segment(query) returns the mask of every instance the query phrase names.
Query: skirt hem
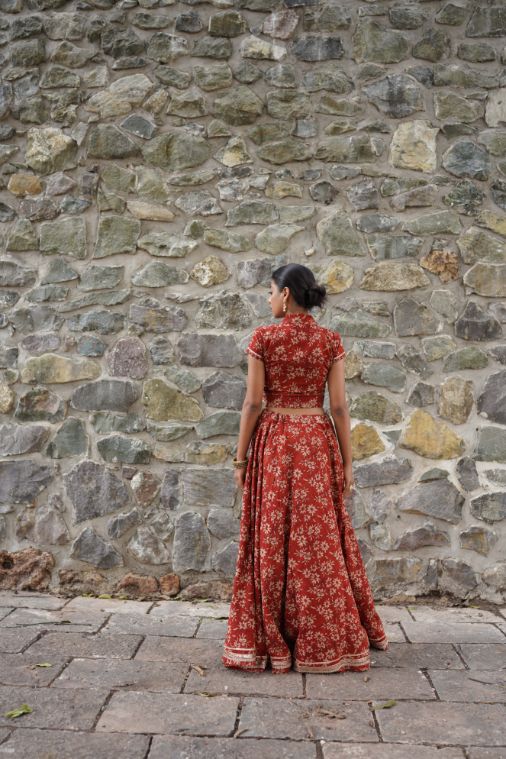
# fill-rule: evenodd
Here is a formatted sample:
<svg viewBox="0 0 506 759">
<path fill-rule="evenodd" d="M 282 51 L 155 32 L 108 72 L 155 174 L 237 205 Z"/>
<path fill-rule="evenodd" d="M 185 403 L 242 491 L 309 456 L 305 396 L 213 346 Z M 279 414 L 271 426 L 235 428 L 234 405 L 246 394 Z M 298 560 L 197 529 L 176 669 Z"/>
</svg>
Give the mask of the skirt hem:
<svg viewBox="0 0 506 759">
<path fill-rule="evenodd" d="M 222 662 L 224 667 L 249 671 L 261 672 L 266 671 L 268 659 L 270 662 L 273 674 L 292 671 L 292 656 L 271 658 L 267 655 L 256 655 L 253 650 L 247 653 L 238 653 L 230 652 L 222 656 Z M 317 673 L 351 671 L 363 671 L 369 669 L 371 665 L 369 650 L 364 653 L 354 654 L 344 654 L 335 660 L 322 662 L 309 662 L 299 661 L 296 657 L 293 661 L 293 670 L 297 672 Z M 385 638 L 386 646 L 382 650 L 386 650 L 388 642 Z"/>
</svg>

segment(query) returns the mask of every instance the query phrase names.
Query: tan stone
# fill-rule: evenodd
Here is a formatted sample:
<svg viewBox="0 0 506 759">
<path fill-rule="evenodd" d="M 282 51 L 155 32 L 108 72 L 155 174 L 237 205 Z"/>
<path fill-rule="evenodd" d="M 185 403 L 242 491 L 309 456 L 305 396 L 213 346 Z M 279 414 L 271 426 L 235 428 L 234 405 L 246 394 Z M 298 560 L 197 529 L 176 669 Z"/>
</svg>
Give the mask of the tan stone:
<svg viewBox="0 0 506 759">
<path fill-rule="evenodd" d="M 232 137 L 229 141 L 215 156 L 216 161 L 217 160 L 227 167 L 233 167 L 244 164 L 251 163 L 252 159 L 247 150 L 246 144 L 242 138 L 238 137 Z"/>
<path fill-rule="evenodd" d="M 190 277 L 199 283 L 201 286 L 208 287 L 224 282 L 229 278 L 230 273 L 222 260 L 214 256 L 209 256 L 196 264 L 190 273 Z"/>
<path fill-rule="evenodd" d="M 285 180 L 280 180 L 278 181 L 274 181 L 272 185 L 267 187 L 265 193 L 266 197 L 280 199 L 286 197 L 295 197 L 302 198 L 302 188 L 299 184 Z"/>
<path fill-rule="evenodd" d="M 39 383 L 44 384 L 73 382 L 82 380 L 95 379 L 99 377 L 101 372 L 100 365 L 96 362 L 87 358 L 70 358 L 51 353 L 47 353 L 40 356 L 28 359 L 21 371 L 21 382 L 28 383 Z"/>
<path fill-rule="evenodd" d="M 37 195 L 41 193 L 43 188 L 39 177 L 33 174 L 25 173 L 12 174 L 7 185 L 9 191 L 16 196 Z"/>
<path fill-rule="evenodd" d="M 141 201 L 131 201 L 127 201 L 127 209 L 133 217 L 142 220 L 165 221 L 172 221 L 174 218 L 174 214 L 171 210 L 164 206 L 156 205 L 152 203 Z"/>
<path fill-rule="evenodd" d="M 363 369 L 363 360 L 360 354 L 352 350 L 347 352 L 346 358 L 344 362 L 345 366 L 345 379 L 352 379 L 360 376 Z"/>
<path fill-rule="evenodd" d="M 386 261 L 378 264 L 365 270 L 363 278 L 360 284 L 360 288 L 366 290 L 397 291 L 412 289 L 429 285 L 430 281 L 417 264 L 409 262 L 397 261 Z"/>
<path fill-rule="evenodd" d="M 491 263 L 477 262 L 464 275 L 463 282 L 475 292 L 480 295 L 487 297 L 501 298 L 506 296 L 506 264 L 495 264 Z"/>
<path fill-rule="evenodd" d="M 328 267 L 320 274 L 320 280 L 325 286 L 328 293 L 333 294 L 339 293 L 348 289 L 352 286 L 354 278 L 354 272 L 351 266 L 343 262 L 337 260 L 330 263 Z"/>
<path fill-rule="evenodd" d="M 360 460 L 381 452 L 386 449 L 376 429 L 373 427 L 364 423 L 359 423 L 355 425 L 351 431 L 352 456 L 354 460 Z"/>
<path fill-rule="evenodd" d="M 158 593 L 159 589 L 157 578 L 150 575 L 139 575 L 131 572 L 124 575 L 118 582 L 115 587 L 116 592 L 122 591 L 130 597 L 147 596 Z"/>
<path fill-rule="evenodd" d="M 473 384 L 471 380 L 465 380 L 460 377 L 451 377 L 444 380 L 439 389 L 438 408 L 438 414 L 443 418 L 447 419 L 455 424 L 461 424 L 467 421 L 473 405 Z"/>
<path fill-rule="evenodd" d="M 400 124 L 393 135 L 390 150 L 390 160 L 393 166 L 397 167 L 426 172 L 433 172 L 437 167 L 436 136 L 439 129 L 430 127 L 429 122 L 421 120 L 412 120 Z"/>
<path fill-rule="evenodd" d="M 400 447 L 410 449 L 421 456 L 434 459 L 449 459 L 461 456 L 465 447 L 465 441 L 459 436 L 447 425 L 434 419 L 430 414 L 418 408 L 410 417 L 406 426 L 401 434 L 398 443 Z"/>
<path fill-rule="evenodd" d="M 502 216 L 498 215 L 492 211 L 483 208 L 476 216 L 476 223 L 484 226 L 496 233 L 506 237 L 506 216 Z"/>
<path fill-rule="evenodd" d="M 420 261 L 420 265 L 432 273 L 437 274 L 442 282 L 445 283 L 457 279 L 459 275 L 459 260 L 458 256 L 455 252 L 448 249 L 443 248 L 441 249 L 433 249 L 425 256 Z"/>
<path fill-rule="evenodd" d="M 196 399 L 184 394 L 176 388 L 169 385 L 161 379 L 151 379 L 144 383 L 142 401 L 146 408 L 146 413 L 149 418 L 155 421 L 181 420 L 188 421 L 200 421 L 204 415 Z"/>
<path fill-rule="evenodd" d="M 51 572 L 56 562 L 52 554 L 34 547 L 28 547 L 21 550 L 10 552 L 0 549 L 0 589 L 8 590 L 38 591 L 47 589 L 51 580 Z"/>
<path fill-rule="evenodd" d="M 0 413 L 8 413 L 12 409 L 15 399 L 15 395 L 11 388 L 5 383 L 0 383 Z"/>
</svg>

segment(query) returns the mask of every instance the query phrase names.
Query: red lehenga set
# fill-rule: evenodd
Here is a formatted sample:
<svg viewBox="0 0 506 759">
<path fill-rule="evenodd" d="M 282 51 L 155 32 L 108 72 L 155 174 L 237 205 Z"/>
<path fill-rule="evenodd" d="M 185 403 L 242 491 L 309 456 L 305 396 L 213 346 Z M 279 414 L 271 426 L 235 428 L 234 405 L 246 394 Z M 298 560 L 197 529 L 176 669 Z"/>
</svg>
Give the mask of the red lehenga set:
<svg viewBox="0 0 506 759">
<path fill-rule="evenodd" d="M 372 592 L 353 527 L 342 496 L 344 473 L 338 441 L 329 414 L 289 414 L 264 409 L 252 434 L 243 492 L 238 555 L 222 662 L 227 667 L 251 671 L 265 671 L 269 662 L 273 673 L 287 672 L 292 668 L 300 672 L 331 672 L 368 669 L 370 665 L 369 647 L 387 650 L 388 642 L 382 622 L 375 608 Z M 272 407 L 322 407 L 327 375 L 333 361 L 343 359 L 345 353 L 339 334 L 319 325 L 309 312 L 287 313 L 280 322 L 255 328 L 246 351 L 265 363 L 264 399 Z"/>
</svg>

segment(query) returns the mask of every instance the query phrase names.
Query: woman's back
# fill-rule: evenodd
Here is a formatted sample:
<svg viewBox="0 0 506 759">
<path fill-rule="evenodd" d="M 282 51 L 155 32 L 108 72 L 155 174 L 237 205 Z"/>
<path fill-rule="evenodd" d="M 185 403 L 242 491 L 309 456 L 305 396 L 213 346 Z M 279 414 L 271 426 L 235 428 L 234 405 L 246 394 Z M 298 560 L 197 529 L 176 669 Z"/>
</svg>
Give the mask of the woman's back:
<svg viewBox="0 0 506 759">
<path fill-rule="evenodd" d="M 311 314 L 303 312 L 287 313 L 279 324 L 264 325 L 256 328 L 245 351 L 264 362 L 265 372 L 264 398 L 269 405 L 287 407 L 322 407 L 324 398 L 325 386 L 328 373 L 333 361 L 344 358 L 345 353 L 339 333 L 319 325 Z"/>
</svg>

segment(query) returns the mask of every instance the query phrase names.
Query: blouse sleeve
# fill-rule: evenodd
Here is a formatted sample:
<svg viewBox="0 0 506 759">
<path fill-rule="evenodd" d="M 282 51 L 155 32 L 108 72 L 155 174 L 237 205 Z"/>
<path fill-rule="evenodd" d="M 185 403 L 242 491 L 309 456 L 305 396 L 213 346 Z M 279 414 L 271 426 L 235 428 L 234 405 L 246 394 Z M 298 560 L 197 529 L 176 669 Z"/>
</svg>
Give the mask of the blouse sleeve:
<svg viewBox="0 0 506 759">
<path fill-rule="evenodd" d="M 332 362 L 342 359 L 346 356 L 346 353 L 343 346 L 340 334 L 337 332 L 332 332 L 332 340 L 331 338 L 332 346 Z"/>
<path fill-rule="evenodd" d="M 262 335 L 260 328 L 257 327 L 254 331 L 245 352 L 251 354 L 256 358 L 263 361 L 264 359 L 264 353 Z"/>
</svg>

